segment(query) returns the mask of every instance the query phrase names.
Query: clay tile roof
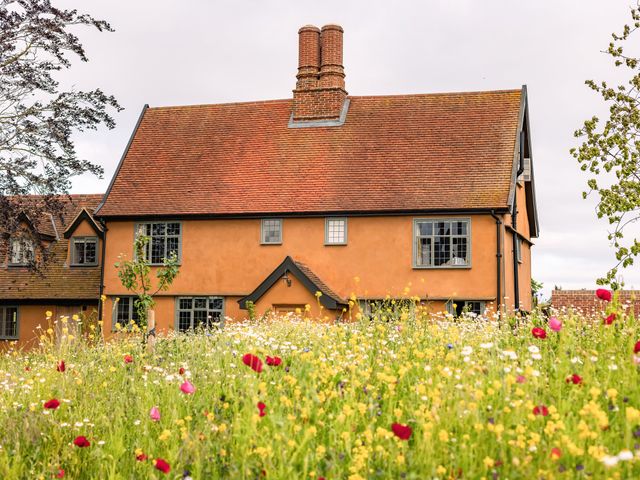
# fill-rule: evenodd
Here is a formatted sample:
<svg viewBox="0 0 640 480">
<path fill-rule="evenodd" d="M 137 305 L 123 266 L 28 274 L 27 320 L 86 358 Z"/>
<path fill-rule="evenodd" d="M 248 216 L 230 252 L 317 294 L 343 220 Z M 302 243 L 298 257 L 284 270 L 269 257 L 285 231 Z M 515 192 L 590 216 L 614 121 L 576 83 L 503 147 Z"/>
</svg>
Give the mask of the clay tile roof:
<svg viewBox="0 0 640 480">
<path fill-rule="evenodd" d="M 333 300 L 338 304 L 346 305 L 346 301 L 336 293 L 328 286 L 307 266 L 299 261 L 293 260 L 293 262 L 307 277 L 318 289 L 322 294 L 327 296 Z"/>
<path fill-rule="evenodd" d="M 105 203 L 97 212 L 100 216 L 221 215 L 397 211 L 506 208 L 509 202 L 515 148 L 520 116 L 522 90 L 414 95 L 351 97 L 345 124 L 337 127 L 289 128 L 292 100 L 284 100 L 230 104 L 150 108 L 146 109 L 110 188 Z"/>
<path fill-rule="evenodd" d="M 64 198 L 65 206 L 61 215 L 53 217 L 46 214 L 42 215 L 49 223 L 54 222 L 58 240 L 53 241 L 50 245 L 51 259 L 45 270 L 44 275 L 31 273 L 28 269 L 19 267 L 7 267 L 5 258 L 0 259 L 0 301 L 25 300 L 36 301 L 42 299 L 63 300 L 98 299 L 99 295 L 100 275 L 100 266 L 90 267 L 70 268 L 66 264 L 69 241 L 61 235 L 84 207 L 89 212 L 93 212 L 102 199 L 102 195 L 71 195 Z M 40 222 L 38 222 L 38 232 L 43 233 Z"/>
</svg>

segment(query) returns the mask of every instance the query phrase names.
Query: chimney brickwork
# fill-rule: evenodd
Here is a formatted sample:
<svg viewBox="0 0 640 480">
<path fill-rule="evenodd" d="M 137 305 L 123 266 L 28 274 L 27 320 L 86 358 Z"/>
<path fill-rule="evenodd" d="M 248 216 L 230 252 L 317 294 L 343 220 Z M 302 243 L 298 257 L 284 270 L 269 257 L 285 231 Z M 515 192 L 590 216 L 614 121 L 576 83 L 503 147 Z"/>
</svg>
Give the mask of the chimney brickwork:
<svg viewBox="0 0 640 480">
<path fill-rule="evenodd" d="M 297 80 L 293 101 L 293 121 L 329 120 L 339 119 L 348 94 L 345 89 L 343 58 L 343 29 L 337 25 L 326 25 L 320 30 L 316 27 L 308 25 L 299 29 L 299 56 Z"/>
</svg>

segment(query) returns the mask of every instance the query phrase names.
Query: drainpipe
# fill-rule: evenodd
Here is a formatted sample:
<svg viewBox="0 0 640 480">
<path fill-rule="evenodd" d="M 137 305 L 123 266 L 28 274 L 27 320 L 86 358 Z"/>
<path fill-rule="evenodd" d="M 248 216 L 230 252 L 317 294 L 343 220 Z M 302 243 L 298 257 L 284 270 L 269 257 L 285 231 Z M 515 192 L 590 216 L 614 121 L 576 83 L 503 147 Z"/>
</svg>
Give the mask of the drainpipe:
<svg viewBox="0 0 640 480">
<path fill-rule="evenodd" d="M 513 261 L 514 283 L 514 300 L 515 310 L 519 310 L 520 305 L 519 286 L 519 279 L 518 264 L 516 246 L 518 238 L 517 227 L 517 187 L 516 187 L 513 204 L 512 216 L 513 238 Z M 519 165 L 516 177 L 516 184 L 518 179 L 524 170 L 524 136 L 525 138 L 524 130 L 520 131 L 519 154 Z"/>
<path fill-rule="evenodd" d="M 495 219 L 496 223 L 496 264 L 497 268 L 496 271 L 497 275 L 496 298 L 496 312 L 500 312 L 501 298 L 501 260 L 502 256 L 501 249 L 501 232 L 502 220 L 497 216 L 495 214 L 494 210 L 491 210 L 491 216 Z"/>
<path fill-rule="evenodd" d="M 103 229 L 102 248 L 102 257 L 100 273 L 99 298 L 99 304 L 98 319 L 101 320 L 103 319 L 103 309 L 104 305 L 102 301 L 102 298 L 104 290 L 104 274 L 105 268 L 106 248 L 106 244 L 107 230 L 106 223 L 101 218 L 99 221 Z"/>
</svg>

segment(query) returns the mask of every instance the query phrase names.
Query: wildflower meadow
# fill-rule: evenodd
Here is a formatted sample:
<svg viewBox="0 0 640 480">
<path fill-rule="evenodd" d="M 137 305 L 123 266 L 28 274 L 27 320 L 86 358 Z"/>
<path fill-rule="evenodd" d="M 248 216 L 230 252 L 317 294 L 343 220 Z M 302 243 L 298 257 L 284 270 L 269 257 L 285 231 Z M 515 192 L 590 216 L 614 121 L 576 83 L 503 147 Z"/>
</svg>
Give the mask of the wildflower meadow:
<svg viewBox="0 0 640 480">
<path fill-rule="evenodd" d="M 9 350 L 0 356 L 0 479 L 42 478 L 101 479 L 163 478 L 304 479 L 425 479 L 640 478 L 640 388 L 638 381 L 640 333 L 634 314 L 609 296 L 605 316 L 590 319 L 570 311 L 500 321 L 484 317 L 456 319 L 423 313 L 417 306 L 348 323 L 326 324 L 289 316 L 261 322 L 229 323 L 219 331 L 161 336 L 150 353 L 138 335 L 128 334 L 92 346 L 84 342 L 48 342 L 30 351 Z"/>
</svg>

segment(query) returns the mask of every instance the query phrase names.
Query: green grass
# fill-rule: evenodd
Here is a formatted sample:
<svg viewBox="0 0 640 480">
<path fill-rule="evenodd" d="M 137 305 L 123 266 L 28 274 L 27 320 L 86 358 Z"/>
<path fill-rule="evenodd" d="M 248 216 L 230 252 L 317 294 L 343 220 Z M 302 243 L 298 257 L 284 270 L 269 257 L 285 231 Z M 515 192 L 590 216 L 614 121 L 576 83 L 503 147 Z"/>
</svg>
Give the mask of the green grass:
<svg viewBox="0 0 640 480">
<path fill-rule="evenodd" d="M 640 333 L 634 319 L 619 312 L 618 319 L 610 326 L 571 315 L 560 316 L 564 328 L 556 334 L 538 319 L 514 325 L 471 319 L 454 322 L 414 314 L 402 322 L 361 321 L 350 324 L 328 325 L 284 319 L 266 323 L 228 325 L 223 331 L 205 335 L 177 335 L 159 339 L 153 355 L 146 352 L 138 337 L 124 337 L 92 347 L 79 342 L 27 352 L 9 352 L 0 358 L 0 479 L 53 478 L 61 467 L 70 479 L 192 478 L 275 479 L 444 478 L 640 478 L 640 463 L 636 454 L 640 444 L 640 388 L 633 350 Z M 278 367 L 264 366 L 261 374 L 242 363 L 243 354 L 279 356 L 284 362 Z M 411 426 L 412 434 L 408 441 L 399 440 L 390 430 L 393 422 Z M 548 335 L 545 340 L 532 338 L 532 325 L 546 326 Z M 191 396 L 181 392 L 180 386 L 186 377 L 197 389 Z M 172 465 L 167 475 L 153 467 L 157 457 Z M 73 445 L 74 438 L 84 434 L 92 444 L 84 449 Z M 62 403 L 56 410 L 44 410 L 43 403 L 55 397 Z M 150 420 L 149 410 L 156 405 L 162 413 L 159 421 Z M 535 405 L 547 406 L 548 417 L 532 414 Z M 566 378 L 574 373 L 582 377 L 582 384 L 566 383 Z M 266 404 L 266 415 L 260 418 L 257 402 Z M 66 372 L 57 372 L 56 365 L 63 358 Z M 150 457 L 142 462 L 135 459 L 141 452 Z M 133 363 L 124 363 L 125 354 L 133 356 Z"/>
</svg>

